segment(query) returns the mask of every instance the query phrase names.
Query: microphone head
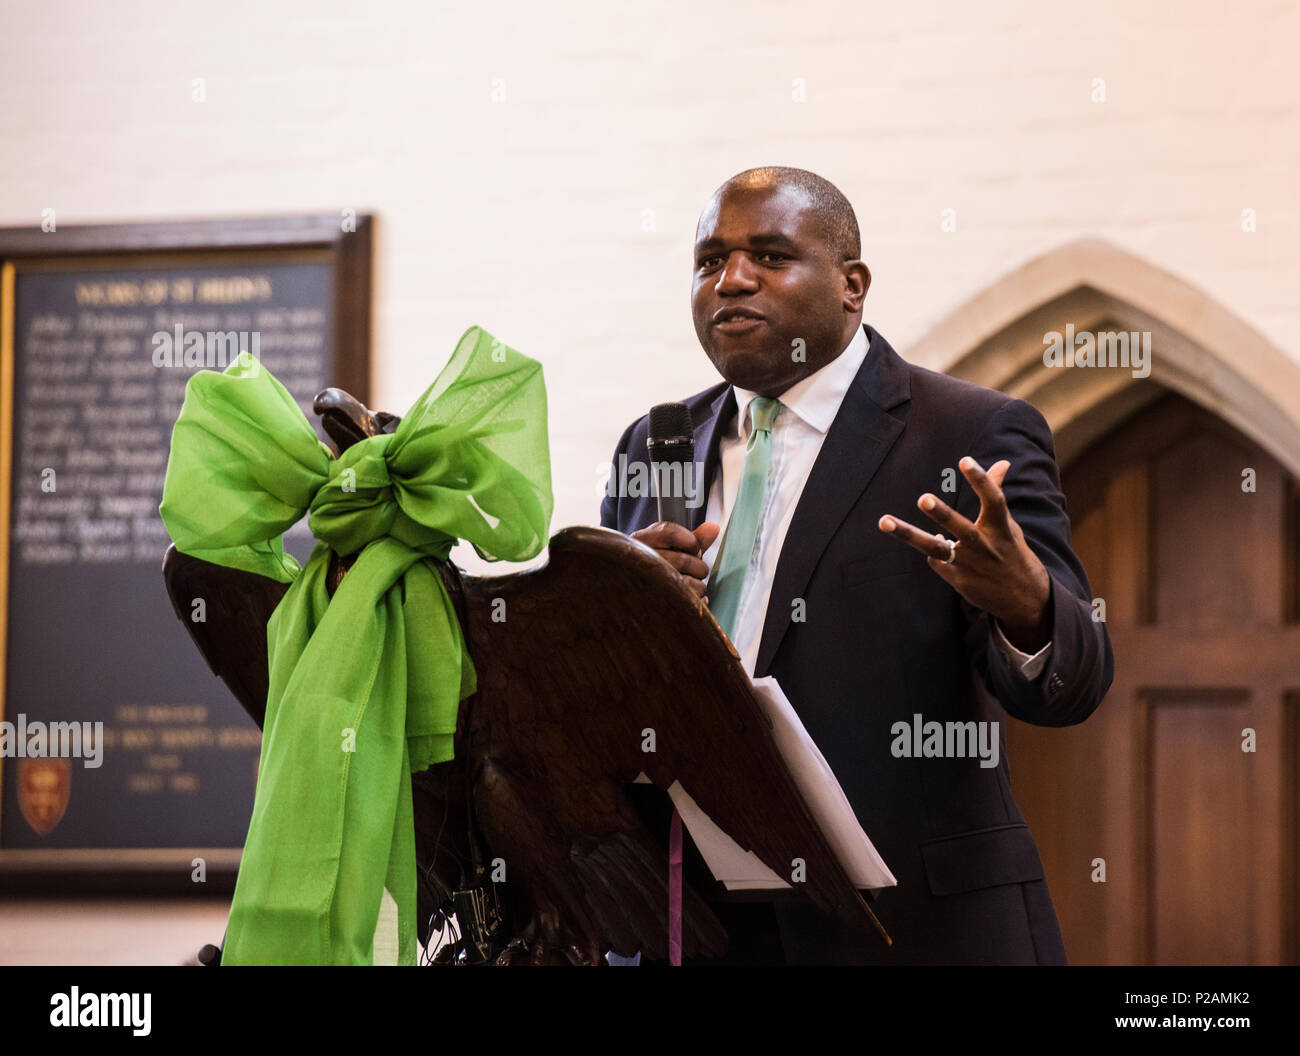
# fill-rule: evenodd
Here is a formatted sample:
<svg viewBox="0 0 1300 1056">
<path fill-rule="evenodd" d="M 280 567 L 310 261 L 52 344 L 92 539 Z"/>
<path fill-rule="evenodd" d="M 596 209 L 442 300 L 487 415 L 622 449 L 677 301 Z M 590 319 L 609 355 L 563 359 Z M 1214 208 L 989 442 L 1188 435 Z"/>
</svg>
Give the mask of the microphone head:
<svg viewBox="0 0 1300 1056">
<path fill-rule="evenodd" d="M 683 403 L 667 403 L 653 406 L 649 413 L 649 439 L 652 444 L 669 444 L 693 441 L 693 424 L 689 408 Z"/>
<path fill-rule="evenodd" d="M 694 446 L 693 423 L 688 407 L 683 402 L 655 405 L 649 412 L 649 432 L 647 448 L 651 461 L 653 492 L 657 499 L 659 520 L 685 525 L 690 523 L 686 503 L 695 470 L 693 463 Z"/>
</svg>

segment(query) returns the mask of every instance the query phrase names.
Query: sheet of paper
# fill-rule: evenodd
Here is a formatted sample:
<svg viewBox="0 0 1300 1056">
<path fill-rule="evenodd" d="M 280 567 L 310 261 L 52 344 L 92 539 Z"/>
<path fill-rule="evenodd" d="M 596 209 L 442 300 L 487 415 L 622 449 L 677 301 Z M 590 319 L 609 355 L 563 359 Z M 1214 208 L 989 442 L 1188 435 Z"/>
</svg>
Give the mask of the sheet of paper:
<svg viewBox="0 0 1300 1056">
<path fill-rule="evenodd" d="M 896 885 L 896 879 L 873 846 L 856 817 L 834 773 L 774 678 L 753 680 L 756 695 L 773 724 L 774 740 L 811 812 L 854 885 L 861 889 L 879 889 Z M 677 781 L 667 790 L 712 874 L 731 891 L 788 888 L 791 883 L 769 870 L 756 855 L 743 849 L 705 815 Z"/>
</svg>

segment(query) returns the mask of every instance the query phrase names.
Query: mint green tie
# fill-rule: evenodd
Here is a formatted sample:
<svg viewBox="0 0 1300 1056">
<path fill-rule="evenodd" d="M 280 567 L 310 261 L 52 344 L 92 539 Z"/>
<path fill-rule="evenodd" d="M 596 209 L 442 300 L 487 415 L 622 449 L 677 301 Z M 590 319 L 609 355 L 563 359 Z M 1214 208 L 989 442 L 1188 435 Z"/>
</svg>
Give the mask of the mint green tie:
<svg viewBox="0 0 1300 1056">
<path fill-rule="evenodd" d="M 728 636 L 732 636 L 743 588 L 759 529 L 771 459 L 772 440 L 771 433 L 772 424 L 783 405 L 777 399 L 758 396 L 751 401 L 749 407 L 751 426 L 738 492 L 708 584 L 706 592 L 711 612 Z"/>
</svg>

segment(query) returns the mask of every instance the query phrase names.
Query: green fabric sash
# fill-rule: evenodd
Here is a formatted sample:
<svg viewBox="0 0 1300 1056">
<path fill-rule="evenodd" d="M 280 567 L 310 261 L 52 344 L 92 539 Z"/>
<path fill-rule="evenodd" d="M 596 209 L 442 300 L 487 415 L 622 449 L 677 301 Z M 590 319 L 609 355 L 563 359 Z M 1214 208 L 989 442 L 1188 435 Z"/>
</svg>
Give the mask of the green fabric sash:
<svg viewBox="0 0 1300 1056">
<path fill-rule="evenodd" d="M 173 435 L 160 512 L 178 551 L 292 584 L 268 623 L 269 688 L 255 800 L 226 935 L 222 964 L 373 964 L 381 905 L 396 904 L 398 963 L 416 963 L 416 883 L 410 774 L 451 758 L 459 701 L 475 691 L 476 675 L 453 607 L 433 559 L 445 560 L 457 539 L 468 540 L 485 559 L 522 560 L 538 555 L 547 542 L 552 507 L 545 392 L 541 366 L 475 327 L 463 334 L 450 361 L 392 434 L 363 439 L 334 460 L 283 385 L 245 352 L 222 373 L 201 370 L 190 379 Z M 304 569 L 283 550 L 282 533 L 307 512 L 318 543 Z M 331 600 L 326 585 L 330 550 L 358 557 Z"/>
</svg>

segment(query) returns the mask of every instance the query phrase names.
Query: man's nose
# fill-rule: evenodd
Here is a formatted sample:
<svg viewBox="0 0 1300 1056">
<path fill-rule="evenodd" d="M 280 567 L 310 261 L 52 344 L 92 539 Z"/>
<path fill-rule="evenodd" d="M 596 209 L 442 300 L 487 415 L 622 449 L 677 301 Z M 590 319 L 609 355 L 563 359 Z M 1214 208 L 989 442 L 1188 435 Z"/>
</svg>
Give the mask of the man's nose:
<svg viewBox="0 0 1300 1056">
<path fill-rule="evenodd" d="M 729 256 L 716 284 L 716 292 L 722 295 L 732 295 L 744 292 L 751 292 L 757 288 L 756 276 L 746 254 L 736 253 Z"/>
</svg>

